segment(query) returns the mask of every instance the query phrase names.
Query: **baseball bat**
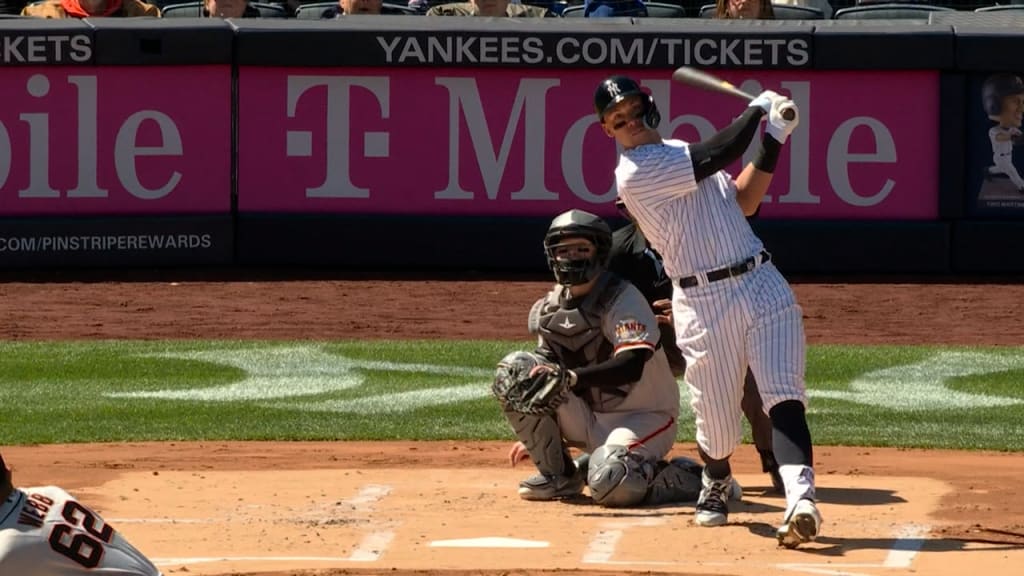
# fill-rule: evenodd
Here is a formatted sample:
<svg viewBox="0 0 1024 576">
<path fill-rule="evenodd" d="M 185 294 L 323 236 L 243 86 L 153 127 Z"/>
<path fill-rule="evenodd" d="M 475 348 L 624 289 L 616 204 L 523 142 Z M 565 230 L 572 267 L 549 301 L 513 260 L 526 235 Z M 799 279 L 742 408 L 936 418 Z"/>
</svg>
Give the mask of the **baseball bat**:
<svg viewBox="0 0 1024 576">
<path fill-rule="evenodd" d="M 677 82 L 699 88 L 726 94 L 749 101 L 756 97 L 744 91 L 727 81 L 711 74 L 688 66 L 683 66 L 676 69 L 672 74 L 672 79 Z M 796 113 L 790 108 L 785 108 L 781 113 L 783 118 L 788 121 L 792 120 Z"/>
</svg>

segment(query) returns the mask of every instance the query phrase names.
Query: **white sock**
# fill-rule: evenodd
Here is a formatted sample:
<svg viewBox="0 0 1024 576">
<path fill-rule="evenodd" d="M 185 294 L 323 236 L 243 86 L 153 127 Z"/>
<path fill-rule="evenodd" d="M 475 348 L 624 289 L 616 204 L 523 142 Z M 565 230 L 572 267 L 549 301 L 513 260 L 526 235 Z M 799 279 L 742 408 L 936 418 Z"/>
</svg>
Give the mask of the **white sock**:
<svg viewBox="0 0 1024 576">
<path fill-rule="evenodd" d="M 788 519 L 798 501 L 804 499 L 815 500 L 815 474 L 812 467 L 801 465 L 780 465 L 779 472 L 784 484 L 787 504 L 784 519 Z"/>
</svg>

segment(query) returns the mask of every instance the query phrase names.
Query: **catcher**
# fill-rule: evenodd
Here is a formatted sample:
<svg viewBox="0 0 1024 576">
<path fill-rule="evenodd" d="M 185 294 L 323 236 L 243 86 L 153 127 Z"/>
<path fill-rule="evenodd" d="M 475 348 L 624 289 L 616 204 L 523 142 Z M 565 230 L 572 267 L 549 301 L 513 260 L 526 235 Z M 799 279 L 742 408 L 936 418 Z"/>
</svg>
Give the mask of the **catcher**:
<svg viewBox="0 0 1024 576">
<path fill-rule="evenodd" d="M 556 216 L 543 239 L 547 260 L 558 285 L 533 305 L 528 318 L 529 331 L 539 337 L 536 352 L 512 352 L 500 361 L 492 389 L 519 440 L 508 454 L 513 465 L 529 456 L 541 473 L 520 482 L 519 494 L 523 499 L 545 501 L 580 496 L 586 484 L 596 504 L 615 507 L 694 501 L 701 492 L 701 465 L 686 458 L 664 461 L 676 438 L 679 407 L 679 389 L 663 350 L 658 347 L 659 327 L 651 307 L 636 287 L 607 270 L 613 234 L 603 219 L 578 209 Z M 578 464 L 569 455 L 570 445 L 590 454 Z"/>
</svg>

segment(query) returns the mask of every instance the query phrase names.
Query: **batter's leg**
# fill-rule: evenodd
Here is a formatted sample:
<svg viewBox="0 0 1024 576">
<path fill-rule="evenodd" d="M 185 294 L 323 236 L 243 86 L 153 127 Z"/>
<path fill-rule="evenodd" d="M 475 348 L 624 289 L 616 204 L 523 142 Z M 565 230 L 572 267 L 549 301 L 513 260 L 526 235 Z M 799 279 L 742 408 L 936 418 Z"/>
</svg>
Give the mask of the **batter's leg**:
<svg viewBox="0 0 1024 576">
<path fill-rule="evenodd" d="M 764 408 L 762 400 L 757 388 L 757 382 L 748 366 L 744 383 L 743 397 L 741 403 L 742 409 L 751 426 L 753 441 L 761 459 L 762 471 L 770 474 L 773 490 L 777 493 L 783 493 L 784 489 L 782 481 L 778 471 L 779 466 L 774 455 L 771 420 Z"/>
<path fill-rule="evenodd" d="M 780 465 L 780 475 L 784 484 L 787 505 L 782 524 L 777 533 L 780 544 L 790 547 L 812 540 L 817 536 L 822 520 L 815 503 L 815 482 L 812 446 L 805 411 L 807 398 L 804 379 L 806 356 L 806 345 L 801 311 L 789 286 L 772 264 L 768 263 L 748 275 L 755 282 L 757 298 L 754 307 L 755 322 L 748 334 L 749 360 L 762 398 L 772 420 L 773 432 L 773 448 Z"/>
<path fill-rule="evenodd" d="M 691 398 L 691 407 L 695 415 L 696 439 L 706 464 L 702 477 L 702 490 L 697 503 L 694 522 L 702 526 L 717 526 L 727 523 L 729 495 L 733 484 L 728 459 L 742 438 L 741 413 L 742 381 L 746 364 L 744 335 L 747 331 L 745 314 L 732 280 L 696 288 L 686 293 L 677 288 L 673 300 L 673 317 L 677 334 L 677 342 L 687 362 L 686 379 Z"/>
</svg>

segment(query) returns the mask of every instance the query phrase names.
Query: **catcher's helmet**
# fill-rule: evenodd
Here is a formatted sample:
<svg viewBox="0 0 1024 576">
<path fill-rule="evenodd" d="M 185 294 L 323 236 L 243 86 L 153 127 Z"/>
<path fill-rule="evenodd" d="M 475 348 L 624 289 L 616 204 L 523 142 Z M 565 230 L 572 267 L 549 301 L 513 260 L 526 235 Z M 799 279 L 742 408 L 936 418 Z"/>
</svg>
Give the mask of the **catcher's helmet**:
<svg viewBox="0 0 1024 576">
<path fill-rule="evenodd" d="M 1024 83 L 1018 75 L 1001 73 L 989 76 L 984 82 L 982 88 L 982 101 L 985 112 L 989 117 L 998 116 L 1002 111 L 1002 99 L 1007 96 L 1019 94 L 1024 94 Z"/>
<path fill-rule="evenodd" d="M 610 256 L 612 241 L 612 233 L 610 227 L 603 219 L 589 212 L 574 209 L 561 214 L 553 220 L 544 239 L 544 245 L 548 266 L 553 272 L 558 283 L 567 286 L 584 284 L 598 276 L 607 265 Z M 583 259 L 561 258 L 556 257 L 558 247 L 570 238 L 585 238 L 594 245 L 595 251 L 591 257 Z"/>
<path fill-rule="evenodd" d="M 641 117 L 646 127 L 652 129 L 656 128 L 660 122 L 660 114 L 654 101 L 653 96 L 643 91 L 637 82 L 625 76 L 614 76 L 604 79 L 595 91 L 594 104 L 599 120 L 603 123 L 605 114 L 611 107 L 632 96 L 641 96 L 642 102 Z"/>
</svg>

